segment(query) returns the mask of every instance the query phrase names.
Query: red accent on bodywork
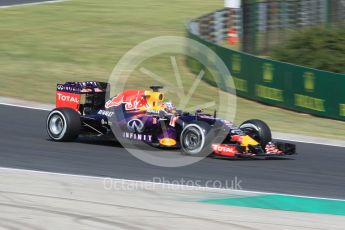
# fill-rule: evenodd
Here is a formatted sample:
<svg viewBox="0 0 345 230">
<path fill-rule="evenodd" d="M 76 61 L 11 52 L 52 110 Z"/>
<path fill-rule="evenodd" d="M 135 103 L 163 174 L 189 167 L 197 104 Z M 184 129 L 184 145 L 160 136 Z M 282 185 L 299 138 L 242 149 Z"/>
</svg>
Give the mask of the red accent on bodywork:
<svg viewBox="0 0 345 230">
<path fill-rule="evenodd" d="M 169 125 L 173 127 L 175 127 L 176 123 L 177 119 L 178 121 L 179 116 L 177 116 L 173 115 L 170 119 Z"/>
<path fill-rule="evenodd" d="M 235 141 L 239 143 L 242 143 L 243 139 L 240 135 L 233 135 L 231 138 L 232 141 Z"/>
<path fill-rule="evenodd" d="M 79 111 L 80 99 L 81 95 L 79 94 L 71 93 L 60 91 L 56 91 L 56 108 L 66 107 L 74 110 Z"/>
<path fill-rule="evenodd" d="M 272 143 L 270 143 L 266 145 L 265 149 L 266 153 L 271 154 L 276 154 L 278 155 L 283 154 L 283 151 L 279 150 L 281 149 L 278 149 L 276 145 Z"/>
<path fill-rule="evenodd" d="M 145 91 L 143 90 L 127 90 L 123 92 L 114 97 L 105 103 L 105 108 L 109 108 L 121 105 L 123 102 L 125 105 L 125 109 L 128 110 L 134 110 L 147 107 L 147 101 L 145 97 Z"/>
<path fill-rule="evenodd" d="M 223 144 L 212 144 L 212 147 L 214 154 L 222 156 L 233 157 L 238 153 L 236 146 L 232 146 Z"/>
</svg>

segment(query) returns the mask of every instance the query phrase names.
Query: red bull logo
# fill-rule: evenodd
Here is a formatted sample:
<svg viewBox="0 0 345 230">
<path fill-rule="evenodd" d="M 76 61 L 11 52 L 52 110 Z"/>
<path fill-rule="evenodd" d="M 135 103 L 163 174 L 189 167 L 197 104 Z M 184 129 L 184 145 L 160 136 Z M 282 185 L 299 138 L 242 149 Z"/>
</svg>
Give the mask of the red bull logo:
<svg viewBox="0 0 345 230">
<path fill-rule="evenodd" d="M 109 109 L 109 108 L 125 104 L 125 110 L 143 110 L 149 107 L 147 103 L 147 101 L 145 97 L 145 91 L 143 90 L 128 90 L 119 94 L 111 99 L 105 104 L 105 108 Z"/>
</svg>

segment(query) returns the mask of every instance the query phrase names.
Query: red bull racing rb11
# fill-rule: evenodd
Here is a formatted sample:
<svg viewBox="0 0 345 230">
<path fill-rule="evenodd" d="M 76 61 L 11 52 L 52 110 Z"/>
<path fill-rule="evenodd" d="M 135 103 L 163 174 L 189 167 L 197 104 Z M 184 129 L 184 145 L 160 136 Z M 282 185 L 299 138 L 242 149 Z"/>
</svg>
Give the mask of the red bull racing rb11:
<svg viewBox="0 0 345 230">
<path fill-rule="evenodd" d="M 235 126 L 232 122 L 219 118 L 215 114 L 211 115 L 198 110 L 192 113 L 178 110 L 171 102 L 166 102 L 160 86 L 152 86 L 150 90 L 126 90 L 107 100 L 109 84 L 101 82 L 68 82 L 64 84 L 58 84 L 56 94 L 56 108 L 49 113 L 46 123 L 48 134 L 53 141 L 73 141 L 80 135 L 111 138 L 120 142 L 129 142 L 135 144 L 146 144 L 157 148 L 168 149 L 166 148 L 179 149 L 182 154 L 193 156 L 204 156 L 209 155 L 233 158 L 247 158 L 281 156 L 296 154 L 295 145 L 281 142 L 273 143 L 270 129 L 266 123 L 256 119 L 245 121 L 239 126 Z"/>
</svg>

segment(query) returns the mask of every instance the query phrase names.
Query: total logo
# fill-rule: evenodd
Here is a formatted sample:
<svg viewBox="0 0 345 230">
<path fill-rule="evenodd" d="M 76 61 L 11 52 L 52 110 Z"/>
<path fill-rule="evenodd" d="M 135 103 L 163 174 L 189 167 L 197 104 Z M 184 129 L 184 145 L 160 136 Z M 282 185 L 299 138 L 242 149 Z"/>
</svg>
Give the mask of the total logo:
<svg viewBox="0 0 345 230">
<path fill-rule="evenodd" d="M 236 148 L 237 147 L 223 145 L 213 144 L 212 147 L 213 151 L 221 153 L 229 153 L 233 154 L 237 153 Z"/>
<path fill-rule="evenodd" d="M 67 95 L 62 95 L 64 94 L 57 93 L 58 99 L 58 100 L 70 102 L 79 103 L 79 99 L 76 97 L 71 96 Z"/>
</svg>

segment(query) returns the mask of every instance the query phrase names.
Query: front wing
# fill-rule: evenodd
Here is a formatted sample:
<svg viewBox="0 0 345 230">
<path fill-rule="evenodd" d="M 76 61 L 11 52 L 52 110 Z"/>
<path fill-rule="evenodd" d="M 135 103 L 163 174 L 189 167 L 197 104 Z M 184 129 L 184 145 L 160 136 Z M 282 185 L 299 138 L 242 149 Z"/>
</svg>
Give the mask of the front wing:
<svg viewBox="0 0 345 230">
<path fill-rule="evenodd" d="M 272 143 L 264 149 L 260 146 L 242 146 L 238 144 L 212 144 L 213 154 L 217 156 L 227 157 L 234 158 L 244 158 L 267 157 L 278 157 L 296 154 L 296 146 L 293 144 L 281 142 L 275 142 L 277 143 Z"/>
</svg>

